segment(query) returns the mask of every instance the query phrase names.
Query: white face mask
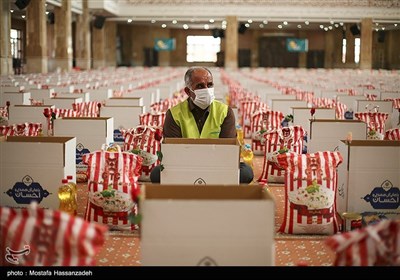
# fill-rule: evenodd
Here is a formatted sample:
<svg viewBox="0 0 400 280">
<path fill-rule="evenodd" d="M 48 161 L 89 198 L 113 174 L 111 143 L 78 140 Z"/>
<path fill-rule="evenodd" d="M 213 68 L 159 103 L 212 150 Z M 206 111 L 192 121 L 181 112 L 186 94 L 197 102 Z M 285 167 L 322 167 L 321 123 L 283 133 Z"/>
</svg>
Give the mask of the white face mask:
<svg viewBox="0 0 400 280">
<path fill-rule="evenodd" d="M 214 88 L 202 88 L 204 89 L 199 89 L 192 91 L 194 92 L 196 96 L 194 100 L 192 99 L 194 104 L 204 110 L 205 109 L 214 101 L 215 97 L 214 92 Z"/>
</svg>

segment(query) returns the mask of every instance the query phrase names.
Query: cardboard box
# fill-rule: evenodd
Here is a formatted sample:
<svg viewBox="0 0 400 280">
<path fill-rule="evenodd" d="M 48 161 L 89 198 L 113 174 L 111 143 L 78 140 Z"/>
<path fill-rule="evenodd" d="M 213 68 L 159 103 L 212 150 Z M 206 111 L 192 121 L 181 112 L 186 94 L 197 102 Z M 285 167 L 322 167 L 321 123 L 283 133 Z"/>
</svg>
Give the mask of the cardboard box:
<svg viewBox="0 0 400 280">
<path fill-rule="evenodd" d="M 162 162 L 164 169 L 161 173 L 161 184 L 192 184 L 196 185 L 219 184 L 235 185 L 239 184 L 239 170 L 240 146 L 236 138 L 202 139 L 174 138 L 166 138 L 161 145 L 161 151 L 163 155 Z"/>
<path fill-rule="evenodd" d="M 120 128 L 128 129 L 130 128 L 134 128 L 140 124 L 139 115 L 143 114 L 145 110 L 144 111 L 144 106 L 104 106 L 100 108 L 100 117 L 113 117 L 114 121 L 113 122 L 114 129 L 113 136 L 113 142 L 124 142 L 123 138 L 120 132 Z"/>
<path fill-rule="evenodd" d="M 9 124 L 18 124 L 28 122 L 37 123 L 41 123 L 42 127 L 43 135 L 48 135 L 48 122 L 46 118 L 43 113 L 46 108 L 50 108 L 54 109 L 56 107 L 52 105 L 40 105 L 36 106 L 30 105 L 17 105 L 9 107 Z"/>
<path fill-rule="evenodd" d="M 270 99 L 270 104 L 271 110 L 275 111 L 279 111 L 283 113 L 284 115 L 293 114 L 292 106 L 293 107 L 307 107 L 307 103 L 306 101 L 298 100 L 293 100 L 289 99 L 285 100 L 281 99 L 272 99 L 271 101 Z"/>
<path fill-rule="evenodd" d="M 142 214 L 141 231 L 141 263 L 145 266 L 266 266 L 275 265 L 274 220 L 274 201 L 271 195 L 258 186 L 228 186 L 154 185 L 147 185 L 143 187 L 144 199 L 140 201 L 139 210 Z"/>
<path fill-rule="evenodd" d="M 113 133 L 114 129 L 113 122 L 114 122 L 112 117 L 102 118 L 97 118 L 82 117 L 78 118 L 60 118 L 54 120 L 54 136 L 69 136 L 76 137 L 76 166 L 77 172 L 81 174 L 86 172 L 88 166 L 82 163 L 82 156 L 87 153 L 94 152 L 92 151 L 100 150 L 103 144 L 108 145 L 113 142 Z"/>
<path fill-rule="evenodd" d="M 24 93 L 18 92 L 4 92 L 3 94 L 2 92 L 3 105 L 1 106 L 5 106 L 7 102 L 10 102 L 11 105 L 30 105 L 31 102 L 30 101 L 31 96 L 30 92 L 22 92 Z"/>
<path fill-rule="evenodd" d="M 343 158 L 343 162 L 338 168 L 338 183 L 337 206 L 339 213 L 348 212 L 377 212 L 388 217 L 396 218 L 400 218 L 400 141 L 392 141 L 372 140 L 358 141 L 354 140 L 349 144 L 345 141 L 339 141 L 339 150 Z"/>
<path fill-rule="evenodd" d="M 107 106 L 143 106 L 143 98 L 141 97 L 111 97 L 108 99 L 106 99 L 105 104 Z"/>
<path fill-rule="evenodd" d="M 88 89 L 88 91 L 90 94 L 91 101 L 100 101 L 100 102 L 109 98 L 112 97 L 113 93 L 113 90 L 110 88 L 106 88 L 107 87 L 103 88 L 93 89 Z"/>
<path fill-rule="evenodd" d="M 293 125 L 297 125 L 302 126 L 307 133 L 308 135 L 310 132 L 310 121 L 312 118 L 317 119 L 335 119 L 336 117 L 335 109 L 323 108 L 315 108 L 315 111 L 314 116 L 311 116 L 311 111 L 310 113 L 311 108 L 307 107 L 293 107 Z"/>
<path fill-rule="evenodd" d="M 59 209 L 58 188 L 61 185 L 61 180 L 65 178 L 69 175 L 73 176 L 73 181 L 75 182 L 76 167 L 75 166 L 75 157 L 76 137 L 36 137 L 8 136 L 5 142 L 0 142 L 0 205 L 15 208 L 25 208 L 30 202 L 34 201 L 38 202 L 40 207 L 54 209 Z"/>
<path fill-rule="evenodd" d="M 45 101 L 45 105 L 53 105 L 57 108 L 69 109 L 73 109 L 72 104 L 77 103 L 81 103 L 83 102 L 83 98 L 81 97 L 53 97 L 51 98 L 43 100 Z"/>
<path fill-rule="evenodd" d="M 352 95 L 338 94 L 336 98 L 336 101 L 342 103 L 346 105 L 348 111 L 353 110 L 351 111 L 355 112 L 357 111 L 356 104 L 356 100 L 365 100 L 368 98 L 362 95 Z"/>
<path fill-rule="evenodd" d="M 366 140 L 367 134 L 367 124 L 357 120 L 316 120 L 311 120 L 310 125 L 310 130 L 308 148 L 308 153 L 313 153 L 319 151 L 335 151 L 338 146 L 338 141 L 346 139 L 349 132 L 352 132 L 352 140 Z"/>
<path fill-rule="evenodd" d="M 54 89 L 52 88 L 48 88 L 50 89 L 30 89 L 31 97 L 32 99 L 41 101 L 45 99 L 48 99 L 52 97 L 54 93 Z"/>
</svg>

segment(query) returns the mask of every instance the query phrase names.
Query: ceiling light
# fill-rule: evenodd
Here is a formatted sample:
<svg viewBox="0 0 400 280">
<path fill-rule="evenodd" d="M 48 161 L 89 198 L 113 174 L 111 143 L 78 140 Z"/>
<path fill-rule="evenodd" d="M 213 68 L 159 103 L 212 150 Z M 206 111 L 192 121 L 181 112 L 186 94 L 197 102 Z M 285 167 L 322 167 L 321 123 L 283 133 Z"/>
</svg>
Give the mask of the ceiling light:
<svg viewBox="0 0 400 280">
<path fill-rule="evenodd" d="M 324 30 L 327 31 L 328 31 L 328 27 L 325 27 Z"/>
<path fill-rule="evenodd" d="M 330 23 L 331 24 L 333 25 L 334 23 L 335 22 L 331 20 Z"/>
<path fill-rule="evenodd" d="M 322 24 L 318 26 L 321 28 L 322 30 L 324 27 Z"/>
<path fill-rule="evenodd" d="M 334 28 L 331 26 L 329 26 L 328 29 L 331 30 Z"/>
<path fill-rule="evenodd" d="M 173 24 L 177 24 L 177 20 L 173 20 L 172 22 Z"/>
<path fill-rule="evenodd" d="M 297 24 L 297 28 L 301 28 L 303 27 L 299 24 L 298 26 Z"/>
<path fill-rule="evenodd" d="M 209 29 L 209 25 L 207 24 L 205 24 L 204 27 L 204 29 L 208 30 Z"/>
<path fill-rule="evenodd" d="M 385 30 L 385 27 L 380 28 L 383 30 Z"/>
<path fill-rule="evenodd" d="M 227 24 L 226 20 L 223 20 L 222 23 L 222 25 L 226 25 Z"/>
<path fill-rule="evenodd" d="M 268 22 L 269 21 L 265 20 L 264 19 L 263 24 L 268 24 Z"/>
<path fill-rule="evenodd" d="M 305 24 L 308 25 L 309 25 L 309 21 L 305 21 Z"/>
<path fill-rule="evenodd" d="M 251 23 L 253 22 L 252 19 L 248 19 L 248 23 L 252 24 Z"/>
<path fill-rule="evenodd" d="M 211 23 L 214 23 L 215 20 L 213 19 L 209 19 L 210 24 Z"/>
<path fill-rule="evenodd" d="M 127 22 L 130 23 L 134 20 L 131 19 L 128 19 Z"/>
<path fill-rule="evenodd" d="M 248 28 L 251 26 L 249 25 L 251 24 L 247 23 L 244 25 Z"/>
<path fill-rule="evenodd" d="M 162 24 L 161 26 L 162 28 L 166 28 L 168 26 L 166 24 Z"/>
<path fill-rule="evenodd" d="M 22 18 L 25 18 L 25 15 L 21 15 Z"/>
<path fill-rule="evenodd" d="M 278 25 L 278 28 L 281 29 L 282 27 L 282 25 Z"/>
<path fill-rule="evenodd" d="M 283 24 L 286 25 L 289 23 L 286 21 L 284 21 Z"/>
<path fill-rule="evenodd" d="M 261 22 L 259 25 L 260 28 L 263 28 L 264 26 L 263 22 L 262 24 Z"/>
<path fill-rule="evenodd" d="M 342 26 L 345 24 L 342 22 L 339 23 L 341 27 Z"/>
<path fill-rule="evenodd" d="M 397 23 L 394 23 L 394 26 L 397 27 Z"/>
<path fill-rule="evenodd" d="M 45 14 L 48 15 L 49 13 L 49 11 L 46 11 Z"/>
<path fill-rule="evenodd" d="M 151 23 L 155 23 L 156 21 L 157 20 L 153 19 L 152 18 Z"/>
<path fill-rule="evenodd" d="M 190 28 L 189 27 L 187 24 L 183 24 L 183 28 L 186 30 Z"/>
<path fill-rule="evenodd" d="M 333 25 L 337 28 L 339 27 L 339 24 L 335 23 L 337 24 Z"/>
<path fill-rule="evenodd" d="M 11 9 L 10 12 L 13 13 L 15 11 Z"/>
</svg>

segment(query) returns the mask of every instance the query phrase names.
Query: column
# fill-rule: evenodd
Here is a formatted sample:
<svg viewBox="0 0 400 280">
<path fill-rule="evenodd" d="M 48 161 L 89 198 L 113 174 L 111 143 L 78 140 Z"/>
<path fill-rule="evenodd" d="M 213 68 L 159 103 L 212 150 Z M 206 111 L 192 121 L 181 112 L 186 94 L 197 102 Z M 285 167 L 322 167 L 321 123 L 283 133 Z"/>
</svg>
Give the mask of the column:
<svg viewBox="0 0 400 280">
<path fill-rule="evenodd" d="M 226 17 L 227 23 L 227 27 L 225 31 L 225 68 L 237 69 L 238 67 L 238 24 L 237 17 L 235 16 L 228 16 Z"/>
<path fill-rule="evenodd" d="M 107 39 L 105 43 L 105 54 L 106 66 L 109 67 L 116 67 L 116 22 L 106 21 L 105 26 L 105 36 Z"/>
<path fill-rule="evenodd" d="M 10 8 L 9 1 L 1 1 L 0 6 L 0 64 L 0 75 L 4 75 L 13 74 L 12 60 L 11 49 L 10 39 L 11 19 Z"/>
<path fill-rule="evenodd" d="M 325 32 L 325 52 L 324 67 L 327 68 L 331 68 L 333 67 L 334 49 L 333 51 L 334 45 L 334 36 L 333 32 Z"/>
<path fill-rule="evenodd" d="M 371 69 L 372 67 L 372 19 L 370 18 L 366 18 L 361 20 L 361 37 L 360 62 L 360 69 Z"/>
<path fill-rule="evenodd" d="M 345 38 L 346 40 L 346 60 L 345 65 L 348 67 L 355 68 L 355 63 L 354 58 L 355 58 L 354 54 L 355 46 L 355 37 L 350 30 L 350 27 L 354 24 L 352 23 L 344 25 L 346 26 Z"/>
<path fill-rule="evenodd" d="M 48 73 L 47 41 L 47 32 L 45 8 L 45 0 L 39 0 L 35 1 L 31 1 L 27 8 L 26 13 L 26 43 L 27 41 L 26 50 L 26 73 Z"/>
<path fill-rule="evenodd" d="M 100 68 L 105 66 L 105 30 L 104 26 L 100 29 L 93 26 L 92 33 L 92 42 L 93 68 Z"/>
<path fill-rule="evenodd" d="M 55 67 L 68 72 L 72 70 L 72 60 L 73 56 L 72 43 L 72 27 L 71 0 L 62 0 L 62 4 L 61 7 L 55 7 L 55 34 L 54 32 L 56 42 L 55 45 L 55 54 L 54 63 Z"/>
<path fill-rule="evenodd" d="M 91 68 L 91 47 L 90 42 L 91 38 L 90 23 L 90 16 L 88 6 L 88 0 L 82 0 L 82 14 L 77 16 L 76 27 L 75 54 L 76 52 L 76 66 L 82 69 L 87 70 Z"/>
</svg>

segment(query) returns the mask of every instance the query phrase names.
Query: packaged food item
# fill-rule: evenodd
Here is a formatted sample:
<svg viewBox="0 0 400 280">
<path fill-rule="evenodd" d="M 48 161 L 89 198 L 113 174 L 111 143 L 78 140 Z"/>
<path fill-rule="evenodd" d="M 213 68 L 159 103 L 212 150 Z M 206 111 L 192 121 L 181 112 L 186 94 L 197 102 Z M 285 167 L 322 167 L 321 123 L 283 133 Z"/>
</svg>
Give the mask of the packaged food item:
<svg viewBox="0 0 400 280">
<path fill-rule="evenodd" d="M 355 229 L 358 229 L 362 227 L 362 217 L 360 213 L 352 212 L 345 212 L 341 214 L 342 220 L 342 232 L 351 231 Z"/>
</svg>

